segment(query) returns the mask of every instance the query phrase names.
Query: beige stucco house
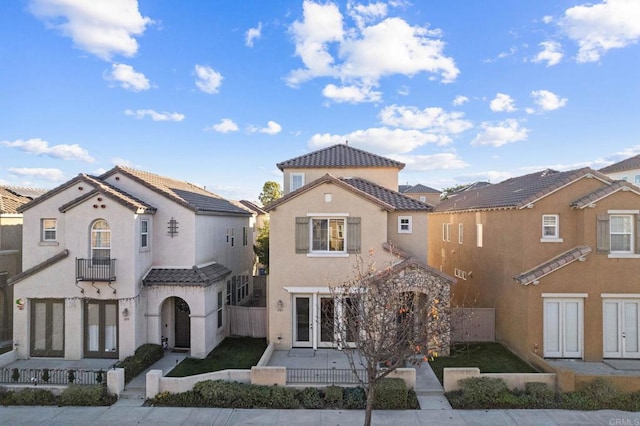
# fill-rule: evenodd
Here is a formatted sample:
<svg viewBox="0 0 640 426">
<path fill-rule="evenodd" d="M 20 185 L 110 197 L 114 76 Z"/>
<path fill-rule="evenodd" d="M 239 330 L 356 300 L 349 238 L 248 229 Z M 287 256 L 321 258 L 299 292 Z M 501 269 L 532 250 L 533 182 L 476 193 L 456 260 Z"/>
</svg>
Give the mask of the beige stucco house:
<svg viewBox="0 0 640 426">
<path fill-rule="evenodd" d="M 81 174 L 18 209 L 24 216 L 23 248 L 23 272 L 9 279 L 16 298 L 23 302 L 14 309 L 14 339 L 19 358 L 44 356 L 70 359 L 93 358 L 125 358 L 143 343 L 165 343 L 170 347 L 188 348 L 192 357 L 205 357 L 226 335 L 225 304 L 240 304 L 250 296 L 253 260 L 250 212 L 193 184 L 126 167 L 117 166 L 99 177 Z"/>
<path fill-rule="evenodd" d="M 332 346 L 334 341 L 332 322 L 341 320 L 333 308 L 343 302 L 333 300 L 329 289 L 353 277 L 353 268 L 359 257 L 368 263 L 370 255 L 378 271 L 394 267 L 411 258 L 424 274 L 429 276 L 434 289 L 446 287 L 446 304 L 452 278 L 427 267 L 427 215 L 432 206 L 398 192 L 398 172 L 404 167 L 402 163 L 361 150 L 345 144 L 339 144 L 282 162 L 277 165 L 284 174 L 284 196 L 264 207 L 270 213 L 270 261 L 267 302 L 268 310 L 268 340 L 281 350 L 296 347 L 318 348 Z M 404 273 L 402 268 L 397 268 L 397 274 Z"/>
<path fill-rule="evenodd" d="M 452 306 L 496 308 L 496 337 L 524 358 L 533 362 L 537 358 L 571 358 L 597 362 L 605 358 L 640 358 L 640 188 L 623 181 L 615 181 L 590 168 L 563 172 L 546 170 L 463 192 L 439 204 L 429 218 L 429 264 L 459 279 L 452 293 Z"/>
<path fill-rule="evenodd" d="M 429 204 L 434 206 L 438 204 L 441 200 L 441 196 L 442 192 L 438 190 L 428 186 L 420 184 L 412 185 L 407 184 L 405 185 L 399 185 L 399 192 L 410 197 Z"/>
</svg>

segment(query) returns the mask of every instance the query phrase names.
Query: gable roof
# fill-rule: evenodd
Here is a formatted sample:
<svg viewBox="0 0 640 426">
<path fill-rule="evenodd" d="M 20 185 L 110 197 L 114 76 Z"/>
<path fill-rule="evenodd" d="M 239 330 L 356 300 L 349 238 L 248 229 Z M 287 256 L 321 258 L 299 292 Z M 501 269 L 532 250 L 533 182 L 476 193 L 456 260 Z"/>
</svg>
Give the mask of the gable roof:
<svg viewBox="0 0 640 426">
<path fill-rule="evenodd" d="M 640 169 L 640 154 L 621 161 L 599 169 L 599 172 L 606 174 L 609 173 L 622 172 L 636 169 Z"/>
<path fill-rule="evenodd" d="M 405 164 L 400 162 L 361 150 L 345 144 L 338 144 L 278 163 L 277 166 L 282 172 L 285 168 L 362 168 L 381 167 L 396 168 L 400 170 L 404 168 Z"/>
<path fill-rule="evenodd" d="M 375 198 L 384 202 L 389 205 L 393 206 L 394 210 L 422 210 L 429 211 L 433 209 L 432 205 L 420 201 L 372 182 L 361 178 L 341 178 L 340 180 L 370 195 Z"/>
<path fill-rule="evenodd" d="M 218 213 L 244 215 L 251 215 L 248 211 L 235 205 L 229 201 L 196 185 L 190 183 L 123 166 L 116 166 L 98 178 L 103 180 L 119 173 L 124 175 L 159 194 L 193 211 L 197 214 L 213 214 Z"/>
<path fill-rule="evenodd" d="M 263 209 L 264 208 L 259 206 L 254 203 L 247 200 L 241 200 L 238 202 L 246 208 L 258 214 L 264 214 L 268 213 Z"/>
<path fill-rule="evenodd" d="M 21 206 L 31 201 L 31 198 L 18 194 L 10 189 L 11 187 L 4 186 L 0 186 L 0 214 L 15 214 L 19 213 L 18 210 Z"/>
<path fill-rule="evenodd" d="M 466 190 L 442 202 L 436 206 L 435 211 L 439 212 L 467 210 L 504 209 L 523 208 L 532 203 L 581 178 L 596 178 L 609 184 L 614 181 L 588 167 L 575 170 L 562 172 L 548 169 L 522 176 L 511 178 L 497 184 L 488 185 L 472 190 Z"/>
<path fill-rule="evenodd" d="M 440 194 L 441 191 L 421 184 L 417 184 L 412 186 L 410 185 L 399 185 L 399 192 L 406 194 L 429 193 Z"/>
<path fill-rule="evenodd" d="M 33 275 L 38 272 L 45 269 L 62 260 L 69 256 L 69 249 L 65 249 L 60 252 L 24 271 L 8 279 L 7 283 L 12 285 L 28 277 Z"/>
<path fill-rule="evenodd" d="M 213 263 L 202 267 L 194 266 L 191 268 L 165 268 L 157 267 L 150 270 L 143 279 L 143 284 L 147 286 L 159 285 L 198 286 L 205 287 L 210 286 L 231 274 L 233 272 L 219 263 Z"/>
<path fill-rule="evenodd" d="M 524 285 L 535 284 L 541 278 L 565 266 L 578 260 L 584 259 L 592 250 L 589 246 L 578 246 L 550 259 L 540 265 L 520 274 L 514 278 L 518 283 Z"/>
<path fill-rule="evenodd" d="M 611 184 L 601 187 L 590 193 L 571 203 L 572 207 L 581 209 L 589 206 L 611 195 L 620 191 L 624 192 L 629 191 L 635 193 L 636 195 L 640 195 L 640 188 L 625 181 L 616 181 Z"/>
</svg>

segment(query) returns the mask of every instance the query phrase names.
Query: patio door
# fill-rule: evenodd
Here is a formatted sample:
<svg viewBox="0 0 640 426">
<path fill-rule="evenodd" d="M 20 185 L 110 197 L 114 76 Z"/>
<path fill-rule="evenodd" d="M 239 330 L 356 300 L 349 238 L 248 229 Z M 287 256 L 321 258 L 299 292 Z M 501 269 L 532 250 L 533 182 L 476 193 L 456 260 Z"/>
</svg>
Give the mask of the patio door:
<svg viewBox="0 0 640 426">
<path fill-rule="evenodd" d="M 312 302 L 312 295 L 299 296 L 297 295 L 293 297 L 293 319 L 293 346 L 298 347 L 312 347 L 313 343 Z"/>
<path fill-rule="evenodd" d="M 118 306 L 117 301 L 107 301 L 91 300 L 86 302 L 85 307 L 85 357 L 90 358 L 118 358 Z"/>
<path fill-rule="evenodd" d="M 634 299 L 605 299 L 603 302 L 603 342 L 604 346 L 603 353 L 603 357 L 608 358 L 640 358 L 640 329 L 639 325 L 640 305 L 640 300 Z"/>
<path fill-rule="evenodd" d="M 336 329 L 335 321 L 336 321 L 334 298 L 330 296 L 319 296 L 320 303 L 319 312 L 319 336 L 318 347 L 333 347 L 335 338 L 334 334 Z"/>
<path fill-rule="evenodd" d="M 36 357 L 64 357 L 64 300 L 47 299 L 31 301 L 31 337 L 30 335 L 31 356 Z"/>
<path fill-rule="evenodd" d="M 583 299 L 565 298 L 549 299 L 544 299 L 544 357 L 553 358 L 582 358 L 583 350 Z"/>
</svg>

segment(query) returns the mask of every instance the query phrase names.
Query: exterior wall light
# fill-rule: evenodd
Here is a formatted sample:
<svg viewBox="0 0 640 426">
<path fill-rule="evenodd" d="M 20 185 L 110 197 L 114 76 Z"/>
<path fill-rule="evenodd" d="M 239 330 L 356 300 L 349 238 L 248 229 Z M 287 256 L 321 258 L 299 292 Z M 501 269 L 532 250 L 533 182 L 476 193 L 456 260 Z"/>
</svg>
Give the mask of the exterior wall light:
<svg viewBox="0 0 640 426">
<path fill-rule="evenodd" d="M 283 311 L 283 309 L 284 305 L 282 300 L 278 300 L 277 305 L 277 310 L 279 311 Z"/>
</svg>

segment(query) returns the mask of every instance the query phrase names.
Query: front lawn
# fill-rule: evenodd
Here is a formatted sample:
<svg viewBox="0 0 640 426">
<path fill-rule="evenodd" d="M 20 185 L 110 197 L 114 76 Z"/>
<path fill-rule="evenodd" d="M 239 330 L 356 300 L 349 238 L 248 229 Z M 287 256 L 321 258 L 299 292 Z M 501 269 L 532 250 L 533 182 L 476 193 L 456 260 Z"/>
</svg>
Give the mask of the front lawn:
<svg viewBox="0 0 640 426">
<path fill-rule="evenodd" d="M 172 377 L 182 377 L 223 370 L 228 369 L 249 369 L 257 364 L 264 352 L 267 346 L 265 338 L 230 338 L 228 337 L 217 347 L 203 359 L 190 358 L 186 358 L 171 371 L 167 376 Z"/>
<path fill-rule="evenodd" d="M 498 343 L 487 342 L 485 343 L 459 344 L 452 346 L 450 356 L 446 357 L 438 357 L 429 363 L 441 384 L 443 382 L 443 368 L 479 367 L 481 373 L 527 373 L 538 372 L 536 370 L 502 345 Z"/>
</svg>

